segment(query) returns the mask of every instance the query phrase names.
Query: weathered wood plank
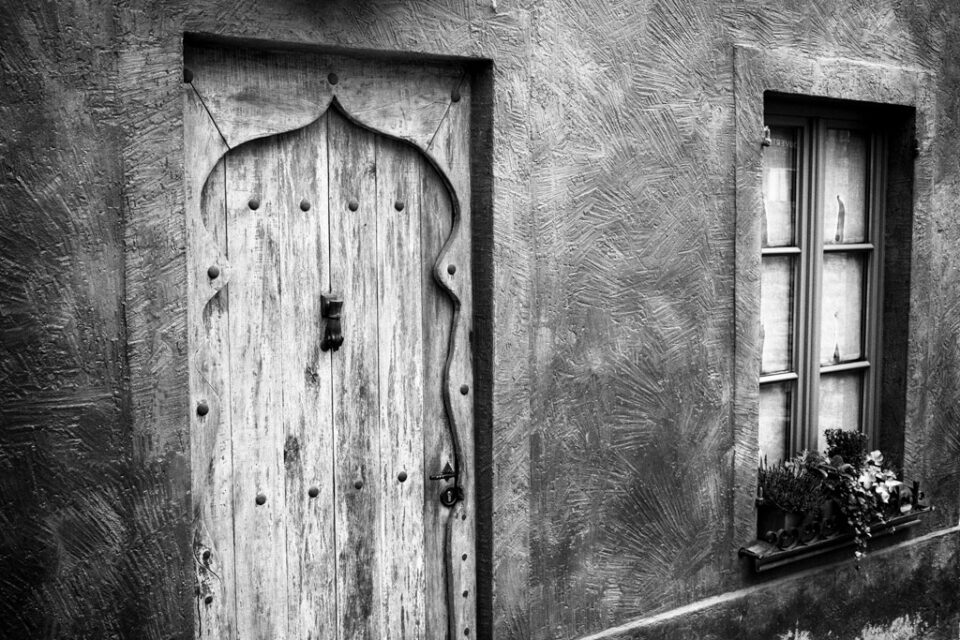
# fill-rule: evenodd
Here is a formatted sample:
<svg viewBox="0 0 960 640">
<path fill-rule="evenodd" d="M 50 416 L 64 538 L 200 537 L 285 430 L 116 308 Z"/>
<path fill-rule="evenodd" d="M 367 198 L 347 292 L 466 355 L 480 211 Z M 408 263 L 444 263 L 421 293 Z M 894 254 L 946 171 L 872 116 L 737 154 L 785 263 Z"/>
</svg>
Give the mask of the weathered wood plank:
<svg viewBox="0 0 960 640">
<path fill-rule="evenodd" d="M 335 638 L 336 634 L 336 557 L 334 543 L 334 501 L 331 356 L 320 349 L 322 337 L 321 293 L 329 291 L 330 277 L 326 116 L 306 128 L 280 137 L 282 162 L 277 186 L 281 197 L 281 317 L 283 384 L 283 415 L 286 433 L 283 456 L 286 473 L 288 616 L 287 637 L 291 639 Z"/>
<path fill-rule="evenodd" d="M 213 47 L 191 47 L 185 51 L 185 66 L 193 71 L 193 82 L 229 144 L 234 148 L 254 138 L 290 131 L 305 126 L 323 114 L 332 96 L 320 55 L 301 52 L 280 53 L 211 46 Z"/>
<path fill-rule="evenodd" d="M 344 59 L 340 64 L 339 82 L 334 89 L 334 94 L 346 113 L 369 127 L 412 142 L 422 149 L 426 148 L 444 119 L 450 99 L 450 89 L 461 75 L 458 68 L 446 65 L 434 65 L 423 63 L 412 65 L 390 63 L 382 60 Z"/>
<path fill-rule="evenodd" d="M 342 325 L 344 340 L 342 347 L 332 355 L 333 380 L 338 381 L 333 390 L 334 435 L 336 458 L 334 488 L 337 556 L 337 607 L 339 639 L 380 638 L 380 601 L 378 532 L 381 525 L 379 410 L 377 351 L 377 295 L 375 141 L 373 134 L 358 128 L 331 109 L 328 113 L 329 158 L 337 159 L 329 164 L 329 187 L 331 288 L 343 294 Z"/>
<path fill-rule="evenodd" d="M 212 162 L 226 152 L 226 148 L 192 88 L 187 85 L 184 92 L 185 176 L 185 199 L 187 222 L 188 333 L 191 433 L 191 486 L 193 498 L 193 548 L 197 587 L 196 598 L 195 638 L 202 639 L 235 635 L 235 621 L 231 430 L 229 394 L 227 293 L 220 288 L 226 276 L 225 259 L 221 252 L 226 240 L 224 185 L 224 166 L 222 162 L 210 171 Z M 204 416 L 197 412 L 201 403 L 209 410 Z"/>
<path fill-rule="evenodd" d="M 273 639 L 286 639 L 287 601 L 284 462 L 282 458 L 284 439 L 282 359 L 285 353 L 281 303 L 281 254 L 280 217 L 285 214 L 278 180 L 280 155 L 275 137 L 236 148 L 227 155 L 227 202 L 229 255 L 233 268 L 230 290 L 231 399 L 233 424 L 235 537 L 237 593 L 237 631 L 240 638 Z"/>
<path fill-rule="evenodd" d="M 452 508 L 447 523 L 448 590 L 447 601 L 451 617 L 451 635 L 460 636 L 476 632 L 476 551 L 473 378 L 471 341 L 473 311 L 472 296 L 470 154 L 470 86 L 467 78 L 462 78 L 451 94 L 458 96 L 459 100 L 451 99 L 449 111 L 429 150 L 450 182 L 455 208 L 450 235 L 435 264 L 434 271 L 435 280 L 448 289 L 456 300 L 447 357 L 445 389 L 449 419 L 453 422 L 451 436 L 457 456 L 464 499 Z"/>
<path fill-rule="evenodd" d="M 194 508 L 195 516 L 194 550 L 199 580 L 197 629 L 199 638 L 221 637 L 223 630 L 233 630 L 235 626 L 234 569 L 231 429 L 228 366 L 229 360 L 227 291 L 221 289 L 196 311 L 201 316 L 190 325 L 194 339 L 192 343 L 191 389 L 194 400 L 193 415 L 197 426 L 192 432 Z M 211 174 L 202 195 L 202 209 L 211 214 L 207 228 L 219 243 L 225 240 L 224 166 L 220 162 Z M 198 416 L 197 409 L 203 402 L 210 410 L 205 416 Z"/>
<path fill-rule="evenodd" d="M 186 50 L 186 66 L 194 70 L 194 82 L 230 145 L 235 147 L 254 138 L 295 129 L 306 125 L 322 115 L 334 96 L 348 115 L 370 127 L 414 142 L 423 149 L 428 145 L 446 113 L 451 88 L 460 76 L 460 70 L 452 65 L 421 63 L 415 65 L 391 63 L 381 59 L 334 56 L 320 53 L 241 50 L 211 46 Z"/>
<path fill-rule="evenodd" d="M 446 362 L 453 309 L 453 302 L 435 281 L 433 274 L 434 263 L 449 234 L 453 215 L 448 191 L 431 164 L 421 155 L 421 269 L 423 352 L 423 379 L 424 417 L 423 423 L 424 477 L 440 474 L 446 465 L 454 465 L 453 451 L 443 397 Z M 452 481 L 427 481 L 425 488 L 424 515 L 424 549 L 426 618 L 425 638 L 444 638 L 448 633 L 445 533 L 449 509 L 440 504 L 439 495 Z"/>
<path fill-rule="evenodd" d="M 423 500 L 424 494 L 422 433 L 423 411 L 423 364 L 422 357 L 419 150 L 382 136 L 378 136 L 376 187 L 379 339 L 378 344 L 380 416 L 379 423 L 381 458 L 380 476 L 383 511 L 380 542 L 383 623 L 381 638 L 424 638 Z"/>
</svg>

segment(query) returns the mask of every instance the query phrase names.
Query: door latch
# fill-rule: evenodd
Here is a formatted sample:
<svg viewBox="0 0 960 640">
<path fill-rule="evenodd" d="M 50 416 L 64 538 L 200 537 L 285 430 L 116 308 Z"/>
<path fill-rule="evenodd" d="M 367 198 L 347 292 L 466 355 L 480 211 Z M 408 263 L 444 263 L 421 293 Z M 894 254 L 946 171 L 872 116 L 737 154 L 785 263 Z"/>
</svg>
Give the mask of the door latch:
<svg viewBox="0 0 960 640">
<path fill-rule="evenodd" d="M 321 315 L 326 321 L 324 336 L 319 347 L 323 351 L 337 351 L 342 344 L 344 339 L 341 332 L 341 314 L 343 303 L 342 295 L 338 293 L 321 294 Z"/>
<path fill-rule="evenodd" d="M 444 507 L 451 507 L 463 499 L 464 495 L 463 489 L 459 486 L 455 485 L 442 490 L 439 498 Z M 429 476 L 429 480 L 448 480 L 452 479 L 456 480 L 457 474 L 448 461 L 441 473 Z"/>
</svg>

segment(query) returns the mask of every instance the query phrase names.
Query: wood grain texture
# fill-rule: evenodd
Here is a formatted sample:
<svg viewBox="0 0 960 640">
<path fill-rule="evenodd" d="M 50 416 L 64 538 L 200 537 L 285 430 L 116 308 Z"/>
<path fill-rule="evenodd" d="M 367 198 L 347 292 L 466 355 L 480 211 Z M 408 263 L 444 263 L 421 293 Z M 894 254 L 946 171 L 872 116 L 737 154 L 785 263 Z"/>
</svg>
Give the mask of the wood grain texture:
<svg viewBox="0 0 960 640">
<path fill-rule="evenodd" d="M 324 116 L 304 129 L 281 136 L 281 171 L 277 188 L 284 197 L 281 223 L 282 241 L 280 249 L 282 267 L 281 330 L 284 339 L 282 356 L 284 440 L 283 457 L 286 474 L 286 544 L 288 624 L 286 638 L 312 640 L 336 637 L 336 558 L 334 534 L 334 467 L 336 456 L 332 425 L 333 381 L 331 355 L 320 350 L 323 333 L 321 295 L 330 289 L 330 245 L 329 234 L 327 120 Z"/>
<path fill-rule="evenodd" d="M 234 479 L 233 488 L 236 566 L 237 628 L 238 636 L 274 640 L 286 639 L 288 612 L 286 476 L 283 457 L 285 441 L 284 390 L 283 367 L 286 340 L 293 338 L 283 334 L 282 284 L 282 217 L 286 216 L 287 195 L 281 189 L 283 162 L 277 138 L 269 138 L 237 149 L 226 156 L 227 241 L 233 272 L 230 288 L 230 376 Z"/>
<path fill-rule="evenodd" d="M 308 54 L 279 55 L 255 51 L 207 47 L 186 49 L 183 65 L 194 73 L 192 83 L 203 99 L 225 140 L 233 147 L 253 139 L 297 129 L 305 126 L 324 113 L 332 96 L 323 68 L 315 56 Z"/>
<path fill-rule="evenodd" d="M 445 290 L 453 305 L 444 372 L 443 392 L 447 423 L 457 477 L 456 482 L 466 498 L 449 511 L 445 525 L 446 595 L 451 635 L 468 635 L 476 632 L 476 522 L 476 477 L 474 451 L 473 357 L 471 351 L 473 308 L 471 192 L 470 177 L 470 84 L 464 76 L 458 79 L 450 93 L 458 98 L 451 100 L 446 118 L 431 143 L 430 151 L 444 170 L 444 184 L 430 190 L 445 189 L 451 201 L 451 229 L 433 266 L 433 279 Z"/>
<path fill-rule="evenodd" d="M 447 465 L 454 466 L 453 444 L 449 435 L 448 420 L 443 399 L 446 363 L 453 309 L 450 299 L 434 279 L 434 263 L 450 233 L 453 217 L 452 205 L 448 191 L 427 160 L 420 158 L 421 238 L 420 274 L 422 297 L 423 369 L 423 478 L 441 474 Z M 441 602 L 443 606 L 427 606 L 424 637 L 429 638 L 445 637 L 448 627 L 447 604 L 447 578 L 444 569 L 447 561 L 446 526 L 450 511 L 438 501 L 441 491 L 452 485 L 452 480 L 426 481 L 424 509 L 424 563 L 427 568 L 424 599 L 432 605 Z"/>
<path fill-rule="evenodd" d="M 380 399 L 378 364 L 377 256 L 376 139 L 370 132 L 359 130 L 334 110 L 327 114 L 330 157 L 338 160 L 329 164 L 329 194 L 331 257 L 331 288 L 344 294 L 342 321 L 344 342 L 333 360 L 333 377 L 343 383 L 335 387 L 333 396 L 334 436 L 336 456 L 335 487 L 335 512 L 337 551 L 337 610 L 340 639 L 376 638 L 383 627 L 380 538 L 384 519 L 381 473 L 384 464 L 379 423 Z M 350 209 L 351 200 L 357 204 L 356 212 Z"/>
<path fill-rule="evenodd" d="M 194 550 L 198 573 L 198 637 L 217 637 L 224 632 L 233 633 L 235 629 L 233 498 L 233 479 L 229 373 L 228 299 L 225 291 L 220 290 L 195 311 L 201 315 L 192 326 L 191 357 L 191 384 L 193 404 L 194 435 L 192 453 L 195 534 Z M 225 245 L 224 167 L 222 162 L 215 167 L 206 185 L 201 202 L 203 210 L 220 214 L 211 216 L 213 224 L 205 225 L 210 234 Z M 209 407 L 209 413 L 200 417 L 195 409 L 202 403 Z M 194 286 L 205 290 L 205 282 Z M 205 237 L 199 236 L 193 240 L 203 241 Z M 206 272 L 201 276 L 210 279 Z"/>
<path fill-rule="evenodd" d="M 226 152 L 226 147 L 192 87 L 184 88 L 184 135 L 191 153 L 185 160 L 185 196 L 188 233 L 187 314 L 189 327 L 191 430 L 191 467 L 194 520 L 193 524 L 197 611 L 194 634 L 198 638 L 213 638 L 236 633 L 233 533 L 233 480 L 229 377 L 228 301 L 226 291 L 221 292 L 228 271 L 223 253 L 226 241 L 225 165 L 222 160 L 211 169 L 210 164 Z M 201 402 L 210 409 L 203 417 L 196 412 Z M 208 270 L 213 267 L 219 270 L 217 277 L 211 278 Z"/>
<path fill-rule="evenodd" d="M 376 181 L 375 204 L 376 227 L 378 346 L 380 467 L 380 491 L 383 497 L 381 533 L 378 545 L 381 555 L 381 592 L 382 624 L 379 637 L 401 639 L 425 638 L 424 500 L 423 451 L 424 412 L 421 268 L 421 209 L 419 152 L 414 148 L 378 135 L 376 143 Z"/>
<path fill-rule="evenodd" d="M 369 127 L 414 142 L 421 148 L 427 148 L 447 112 L 451 88 L 459 81 L 461 71 L 450 65 L 430 63 L 407 64 L 304 52 L 266 52 L 206 47 L 188 49 L 184 65 L 196 71 L 193 81 L 231 148 L 255 138 L 303 127 L 324 113 L 333 98 L 354 119 Z"/>
</svg>

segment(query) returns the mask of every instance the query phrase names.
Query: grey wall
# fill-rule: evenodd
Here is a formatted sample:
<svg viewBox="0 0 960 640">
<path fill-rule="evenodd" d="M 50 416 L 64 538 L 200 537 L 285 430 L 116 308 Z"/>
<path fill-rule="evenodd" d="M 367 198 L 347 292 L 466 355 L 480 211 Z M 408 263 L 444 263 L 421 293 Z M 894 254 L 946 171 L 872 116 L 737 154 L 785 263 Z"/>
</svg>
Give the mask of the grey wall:
<svg viewBox="0 0 960 640">
<path fill-rule="evenodd" d="M 575 638 L 627 623 L 638 637 L 737 638 L 753 633 L 848 637 L 906 627 L 944 636 L 956 627 L 956 532 L 960 462 L 960 259 L 955 249 L 960 239 L 960 9 L 953 0 L 616 0 L 444 1 L 201 0 L 8 2 L 0 10 L 0 336 L 0 596 L 0 637 L 167 638 L 192 635 L 193 585 L 186 375 L 185 276 L 182 180 L 181 64 L 183 32 L 332 47 L 492 59 L 493 267 L 493 381 L 487 483 L 489 570 L 483 611 L 498 639 Z M 734 377 L 736 247 L 734 44 L 909 68 L 929 75 L 935 136 L 922 150 L 930 171 L 931 206 L 914 220 L 905 451 L 938 509 L 911 541 L 876 554 L 859 572 L 843 562 L 758 582 L 738 562 L 737 508 L 750 498 L 733 480 L 737 437 Z M 830 628 L 821 612 L 846 601 L 842 626 Z M 693 605 L 689 619 L 664 613 Z"/>
</svg>

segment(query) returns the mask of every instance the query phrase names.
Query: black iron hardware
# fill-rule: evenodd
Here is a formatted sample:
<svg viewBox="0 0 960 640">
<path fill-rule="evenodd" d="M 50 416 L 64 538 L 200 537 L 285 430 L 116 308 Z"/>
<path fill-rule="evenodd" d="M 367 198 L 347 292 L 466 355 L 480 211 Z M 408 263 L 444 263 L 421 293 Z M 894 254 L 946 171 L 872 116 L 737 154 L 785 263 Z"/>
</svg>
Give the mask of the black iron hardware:
<svg viewBox="0 0 960 640">
<path fill-rule="evenodd" d="M 462 487 L 448 487 L 441 492 L 440 497 L 440 502 L 446 507 L 451 507 L 464 498 L 464 493 Z"/>
<path fill-rule="evenodd" d="M 458 484 L 442 489 L 439 497 L 441 504 L 446 507 L 452 507 L 458 502 L 464 500 L 464 493 L 462 488 Z M 441 472 L 441 473 L 429 476 L 430 480 L 452 480 L 456 481 L 459 476 L 448 461 Z"/>
<path fill-rule="evenodd" d="M 343 303 L 342 295 L 330 293 L 321 295 L 321 316 L 327 320 L 324 335 L 320 345 L 321 351 L 337 351 L 342 344 L 344 339 L 341 332 L 341 314 Z"/>
<path fill-rule="evenodd" d="M 456 474 L 448 461 L 441 473 L 429 476 L 429 480 L 445 480 L 455 478 Z"/>
</svg>

